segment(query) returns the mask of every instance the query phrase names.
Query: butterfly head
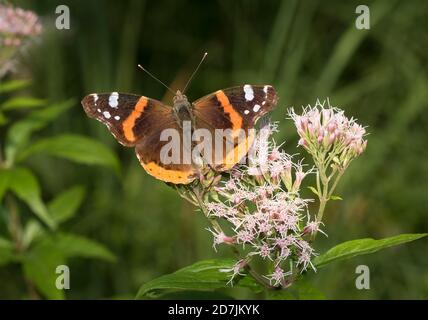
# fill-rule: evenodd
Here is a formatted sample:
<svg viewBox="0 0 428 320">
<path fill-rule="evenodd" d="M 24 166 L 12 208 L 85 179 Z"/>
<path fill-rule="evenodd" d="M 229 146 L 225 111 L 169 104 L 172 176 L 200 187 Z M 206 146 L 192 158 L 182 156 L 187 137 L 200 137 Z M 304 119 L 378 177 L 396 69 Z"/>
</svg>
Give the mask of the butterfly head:
<svg viewBox="0 0 428 320">
<path fill-rule="evenodd" d="M 187 96 L 183 94 L 180 90 L 177 90 L 173 98 L 173 101 L 174 105 L 179 104 L 188 103 L 188 101 Z"/>
</svg>

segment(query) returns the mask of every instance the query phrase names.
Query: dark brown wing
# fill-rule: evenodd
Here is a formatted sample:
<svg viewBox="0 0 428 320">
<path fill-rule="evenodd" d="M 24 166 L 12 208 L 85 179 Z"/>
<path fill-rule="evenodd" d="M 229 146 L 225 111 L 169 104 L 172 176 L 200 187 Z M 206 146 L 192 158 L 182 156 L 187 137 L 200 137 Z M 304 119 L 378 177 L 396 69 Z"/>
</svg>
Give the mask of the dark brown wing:
<svg viewBox="0 0 428 320">
<path fill-rule="evenodd" d="M 173 109 L 156 100 L 142 96 L 113 92 L 114 93 L 96 94 L 91 94 L 87 96 L 82 100 L 82 104 L 87 115 L 98 120 L 107 125 L 110 131 L 119 142 L 127 147 L 135 146 L 137 156 L 141 164 L 148 173 L 156 178 L 166 182 L 177 183 L 189 183 L 193 181 L 198 172 L 194 165 L 185 163 L 182 159 L 187 157 L 188 150 L 185 151 L 181 148 L 183 137 L 181 131 L 173 114 Z M 161 141 L 161 133 L 167 129 L 177 130 L 178 140 L 174 142 L 181 145 L 176 146 L 181 152 L 179 161 L 172 163 L 166 163 L 161 154 L 162 149 L 169 141 Z"/>
<path fill-rule="evenodd" d="M 202 98 L 193 103 L 193 110 L 196 120 L 196 128 L 203 128 L 209 130 L 214 137 L 219 137 L 221 130 L 226 130 L 222 135 L 223 143 L 213 144 L 213 150 L 210 159 L 204 158 L 217 170 L 228 170 L 241 160 L 247 153 L 253 142 L 254 138 L 254 126 L 257 120 L 275 107 L 278 99 L 274 88 L 269 85 L 245 85 L 217 91 Z"/>
<path fill-rule="evenodd" d="M 151 127 L 155 121 L 162 121 L 157 125 L 165 126 L 169 125 L 168 121 L 170 121 L 168 115 L 172 113 L 172 110 L 158 101 L 144 96 L 113 92 L 114 93 L 91 94 L 86 96 L 82 101 L 83 108 L 89 117 L 94 118 L 103 123 L 108 127 L 110 131 L 120 143 L 126 146 L 135 146 L 141 138 L 152 130 Z"/>
<path fill-rule="evenodd" d="M 169 119 L 173 121 L 168 127 L 154 125 L 152 131 L 138 143 L 135 150 L 138 158 L 141 164 L 148 173 L 156 178 L 166 182 L 177 184 L 187 184 L 196 179 L 199 175 L 199 168 L 194 163 L 191 152 L 191 145 L 184 144 L 183 132 L 171 114 Z"/>
</svg>

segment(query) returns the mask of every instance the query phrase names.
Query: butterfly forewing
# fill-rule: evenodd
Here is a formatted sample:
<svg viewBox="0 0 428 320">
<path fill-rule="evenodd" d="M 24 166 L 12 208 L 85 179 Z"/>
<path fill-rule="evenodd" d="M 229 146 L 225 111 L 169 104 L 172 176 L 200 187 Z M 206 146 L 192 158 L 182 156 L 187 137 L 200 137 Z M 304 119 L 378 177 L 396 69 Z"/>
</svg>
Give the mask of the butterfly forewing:
<svg viewBox="0 0 428 320">
<path fill-rule="evenodd" d="M 221 128 L 242 129 L 253 128 L 256 121 L 265 114 L 272 110 L 276 105 L 278 100 L 275 89 L 269 85 L 248 85 L 234 87 L 217 91 L 193 102 L 195 116 L 204 121 L 212 125 L 216 128 Z"/>
<path fill-rule="evenodd" d="M 213 137 L 218 137 L 222 129 L 224 142 L 220 144 L 213 144 L 213 150 L 210 155 L 210 159 L 205 159 L 211 163 L 216 170 L 228 170 L 241 160 L 247 153 L 254 139 L 254 125 L 257 120 L 276 106 L 278 99 L 274 88 L 269 85 L 245 85 L 219 90 L 200 99 L 193 103 L 193 110 L 196 120 L 196 128 L 204 128 L 210 130 Z M 229 130 L 230 134 L 224 134 L 224 130 Z M 218 158 L 213 159 L 220 154 L 220 162 Z"/>
<path fill-rule="evenodd" d="M 82 100 L 82 104 L 87 115 L 107 125 L 110 131 L 120 143 L 126 146 L 135 146 L 140 139 L 150 131 L 153 124 L 164 125 L 170 125 L 165 121 L 170 121 L 172 117 L 164 117 L 165 114 L 172 114 L 172 110 L 156 100 L 141 96 L 129 94 L 113 92 L 114 93 L 92 94 L 88 95 Z"/>
</svg>

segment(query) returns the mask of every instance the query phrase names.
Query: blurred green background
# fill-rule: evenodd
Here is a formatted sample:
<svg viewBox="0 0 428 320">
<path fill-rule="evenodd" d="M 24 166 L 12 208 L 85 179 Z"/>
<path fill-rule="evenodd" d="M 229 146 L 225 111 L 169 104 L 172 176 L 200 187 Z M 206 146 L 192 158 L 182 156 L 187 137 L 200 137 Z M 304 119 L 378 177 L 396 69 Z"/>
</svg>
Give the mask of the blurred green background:
<svg viewBox="0 0 428 320">
<path fill-rule="evenodd" d="M 78 101 L 88 93 L 117 91 L 139 93 L 170 103 L 171 97 L 164 89 L 135 66 L 140 62 L 173 88 L 181 88 L 205 50 L 210 53 L 187 93 L 191 101 L 221 88 L 247 83 L 275 85 L 281 101 L 271 117 L 280 121 L 280 131 L 275 140 L 286 141 L 285 150 L 292 154 L 303 151 L 296 149 L 297 136 L 291 121 L 286 118 L 286 108 L 299 107 L 326 98 L 368 127 L 368 149 L 351 166 L 341 183 L 338 192 L 345 200 L 328 203 L 324 229 L 330 237 L 320 237 L 315 247 L 320 252 L 342 241 L 367 237 L 380 238 L 402 233 L 426 232 L 428 228 L 428 56 L 428 1 L 365 1 L 371 11 L 371 30 L 356 30 L 355 25 L 357 1 L 143 1 L 139 0 L 119 1 L 12 1 L 17 5 L 41 15 L 45 29 L 42 38 L 21 56 L 17 72 L 8 78 L 30 78 L 34 81 L 27 93 L 53 102 L 76 98 L 76 103 L 37 137 L 49 137 L 65 133 L 81 134 L 99 140 L 118 155 L 121 165 L 120 176 L 107 168 L 81 165 L 50 156 L 34 156 L 27 163 L 40 179 L 43 189 L 43 199 L 48 199 L 75 184 L 86 185 L 86 198 L 75 217 L 62 226 L 63 230 L 88 237 L 106 246 L 117 258 L 116 262 L 75 258 L 68 262 L 71 272 L 71 290 L 66 291 L 67 298 L 133 298 L 142 283 L 205 258 L 231 255 L 225 248 L 216 254 L 212 249 L 212 240 L 204 217 L 166 185 L 148 176 L 140 166 L 132 150 L 120 146 L 102 125 L 86 117 Z M 329 266 L 310 276 L 310 280 L 330 299 L 428 299 L 428 268 L 427 239 Z M 12 264 L 0 268 L 0 299 L 25 298 L 26 287 L 19 267 Z M 371 272 L 371 290 L 356 290 L 355 285 L 355 268 L 360 264 L 369 265 Z M 69 5 L 71 15 L 71 30 L 55 29 L 55 7 L 61 4 Z M 245 290 L 233 290 L 228 293 L 241 298 L 255 297 Z"/>
</svg>

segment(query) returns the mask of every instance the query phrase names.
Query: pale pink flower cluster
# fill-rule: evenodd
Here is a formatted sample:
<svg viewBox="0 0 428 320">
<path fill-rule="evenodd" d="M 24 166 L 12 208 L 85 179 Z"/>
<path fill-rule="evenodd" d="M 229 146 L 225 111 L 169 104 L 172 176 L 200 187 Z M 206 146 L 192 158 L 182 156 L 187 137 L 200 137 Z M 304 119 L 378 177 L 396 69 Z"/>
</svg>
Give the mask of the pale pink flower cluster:
<svg viewBox="0 0 428 320">
<path fill-rule="evenodd" d="M 36 14 L 30 11 L 25 10 L 7 5 L 0 5 L 0 45 L 16 47 L 20 46 L 25 38 L 40 34 L 42 30 L 42 27 Z"/>
<path fill-rule="evenodd" d="M 314 250 L 304 238 L 308 233 L 317 231 L 319 226 L 305 219 L 309 200 L 299 197 L 299 190 L 302 180 L 309 172 L 303 170 L 303 165 L 294 163 L 291 156 L 280 150 L 278 146 L 270 139 L 271 135 L 276 129 L 275 125 L 270 124 L 261 129 L 254 143 L 254 147 L 250 155 L 250 166 L 239 166 L 228 180 L 222 185 L 216 188 L 218 200 L 207 203 L 206 207 L 211 217 L 228 221 L 231 235 L 227 236 L 223 231 L 210 230 L 214 236 L 214 247 L 222 243 L 242 246 L 245 257 L 229 270 L 234 278 L 248 262 L 255 257 L 272 262 L 275 271 L 271 274 L 266 276 L 273 285 L 278 285 L 284 282 L 286 276 L 290 274 L 293 264 L 303 270 L 312 265 L 311 260 L 314 255 Z"/>
<path fill-rule="evenodd" d="M 315 159 L 321 155 L 330 154 L 332 158 L 336 157 L 335 162 L 346 166 L 351 160 L 361 154 L 366 148 L 367 142 L 364 138 L 366 134 L 365 128 L 358 124 L 353 118 L 349 119 L 345 116 L 343 111 L 329 105 L 329 100 L 322 102 L 318 101 L 314 107 L 309 106 L 303 109 L 302 115 L 296 114 L 292 108 L 288 113 L 293 120 L 300 138 L 299 145 L 303 146 Z M 324 107 L 325 103 L 328 106 Z"/>
<path fill-rule="evenodd" d="M 267 182 L 271 187 L 280 185 L 282 182 L 286 190 L 291 193 L 298 192 L 302 181 L 306 175 L 313 170 L 304 171 L 302 164 L 293 162 L 292 157 L 286 153 L 280 150 L 280 146 L 276 145 L 275 141 L 271 139 L 272 134 L 277 131 L 277 123 L 270 123 L 260 129 L 259 133 L 253 144 L 253 146 L 249 153 L 249 166 L 246 171 L 247 175 L 254 177 L 257 181 L 262 183 Z"/>
<path fill-rule="evenodd" d="M 38 35 L 41 33 L 42 29 L 38 16 L 33 12 L 0 3 L 0 79 L 8 72 L 14 69 L 16 62 L 16 55 L 23 50 L 33 37 Z"/>
</svg>

